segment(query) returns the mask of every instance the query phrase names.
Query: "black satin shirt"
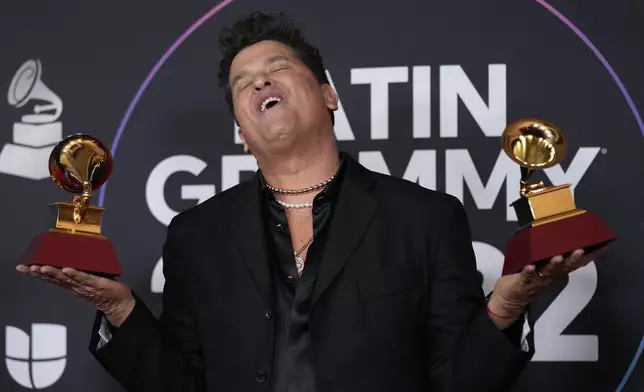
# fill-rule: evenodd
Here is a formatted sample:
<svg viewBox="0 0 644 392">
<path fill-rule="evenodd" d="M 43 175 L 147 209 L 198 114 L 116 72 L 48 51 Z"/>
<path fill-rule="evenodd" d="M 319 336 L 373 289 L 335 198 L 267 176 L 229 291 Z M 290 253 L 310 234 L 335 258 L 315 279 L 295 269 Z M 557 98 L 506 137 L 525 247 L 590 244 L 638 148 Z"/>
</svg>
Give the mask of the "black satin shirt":
<svg viewBox="0 0 644 392">
<path fill-rule="evenodd" d="M 310 356 L 310 340 L 309 329 L 310 307 L 315 282 L 336 198 L 343 179 L 345 163 L 343 163 L 335 178 L 314 198 L 312 211 L 314 240 L 308 249 L 305 266 L 301 278 L 297 274 L 288 222 L 284 208 L 276 202 L 274 194 L 266 187 L 262 185 L 266 229 L 268 240 L 268 247 L 275 292 L 275 307 L 274 311 L 275 329 L 275 356 L 271 379 L 271 392 L 321 392 L 316 389 L 316 382 Z"/>
<path fill-rule="evenodd" d="M 276 202 L 274 194 L 262 183 L 265 220 L 268 246 L 275 296 L 274 318 L 275 322 L 275 355 L 271 379 L 271 392 L 324 392 L 317 389 L 315 375 L 310 356 L 310 340 L 309 329 L 310 307 L 314 286 L 337 196 L 343 181 L 346 163 L 343 163 L 335 179 L 320 193 L 313 200 L 313 224 L 314 240 L 308 251 L 302 277 L 298 278 L 288 223 L 284 208 Z M 503 331 L 513 345 L 519 347 L 523 328 L 523 317 Z"/>
</svg>

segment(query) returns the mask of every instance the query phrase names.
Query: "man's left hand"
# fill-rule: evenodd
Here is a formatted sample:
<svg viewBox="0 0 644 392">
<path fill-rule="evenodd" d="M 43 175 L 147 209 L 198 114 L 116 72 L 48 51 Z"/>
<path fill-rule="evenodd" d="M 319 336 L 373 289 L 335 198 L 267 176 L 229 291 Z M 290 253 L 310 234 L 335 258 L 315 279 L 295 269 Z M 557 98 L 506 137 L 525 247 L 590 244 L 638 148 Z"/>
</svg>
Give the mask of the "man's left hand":
<svg viewBox="0 0 644 392">
<path fill-rule="evenodd" d="M 545 287 L 562 275 L 566 275 L 580 268 L 597 259 L 605 252 L 607 247 L 605 246 L 593 252 L 585 255 L 582 249 L 575 250 L 567 259 L 560 255 L 554 257 L 544 266 L 538 269 L 532 264 L 525 266 L 521 272 L 503 276 L 497 282 L 488 303 L 488 309 L 492 320 L 498 327 L 502 329 L 510 326 L 521 316 L 534 297 Z"/>
</svg>

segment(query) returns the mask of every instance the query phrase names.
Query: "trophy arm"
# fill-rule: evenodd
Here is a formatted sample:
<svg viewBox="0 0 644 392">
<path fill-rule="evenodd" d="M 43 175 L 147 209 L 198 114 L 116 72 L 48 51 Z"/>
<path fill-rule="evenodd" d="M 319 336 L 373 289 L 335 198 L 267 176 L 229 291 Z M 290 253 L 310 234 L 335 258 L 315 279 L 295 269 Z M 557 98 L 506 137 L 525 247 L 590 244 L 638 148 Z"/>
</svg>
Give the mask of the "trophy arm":
<svg viewBox="0 0 644 392">
<path fill-rule="evenodd" d="M 537 183 L 531 183 L 528 181 L 531 177 L 534 174 L 535 170 L 527 166 L 520 166 L 521 173 L 520 186 L 520 194 L 523 198 L 529 195 L 540 191 L 544 189 L 544 183 L 541 181 Z"/>
<path fill-rule="evenodd" d="M 83 193 L 79 195 L 75 195 L 73 199 L 74 209 L 74 221 L 78 224 L 82 222 L 87 212 L 87 208 L 92 197 L 92 186 L 90 182 L 86 181 L 83 184 Z"/>
<path fill-rule="evenodd" d="M 544 183 L 541 181 L 537 183 L 533 183 L 531 184 L 526 181 L 522 180 L 521 179 L 521 183 L 520 194 L 521 196 L 526 197 L 531 194 L 533 194 L 542 191 L 544 188 Z"/>
</svg>

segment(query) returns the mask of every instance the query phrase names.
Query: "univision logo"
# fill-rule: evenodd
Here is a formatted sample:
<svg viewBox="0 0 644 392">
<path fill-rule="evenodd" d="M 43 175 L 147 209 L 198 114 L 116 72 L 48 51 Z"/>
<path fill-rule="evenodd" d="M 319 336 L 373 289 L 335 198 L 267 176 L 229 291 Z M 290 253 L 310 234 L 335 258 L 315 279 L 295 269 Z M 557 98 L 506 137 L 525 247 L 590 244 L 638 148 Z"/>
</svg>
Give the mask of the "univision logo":
<svg viewBox="0 0 644 392">
<path fill-rule="evenodd" d="M 67 338 L 67 330 L 65 326 L 53 324 L 32 324 L 31 331 L 31 336 L 20 329 L 12 326 L 6 326 L 6 363 L 10 376 L 20 385 L 29 389 L 43 389 L 49 387 L 57 382 L 63 374 L 66 366 Z"/>
</svg>

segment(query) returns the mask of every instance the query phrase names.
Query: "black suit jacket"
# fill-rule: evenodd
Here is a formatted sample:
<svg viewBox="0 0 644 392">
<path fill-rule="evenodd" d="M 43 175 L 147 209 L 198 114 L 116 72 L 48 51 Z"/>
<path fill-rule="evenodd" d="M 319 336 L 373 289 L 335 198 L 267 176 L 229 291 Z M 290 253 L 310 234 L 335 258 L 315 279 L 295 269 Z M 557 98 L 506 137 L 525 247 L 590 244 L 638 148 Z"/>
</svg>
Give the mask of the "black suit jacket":
<svg viewBox="0 0 644 392">
<path fill-rule="evenodd" d="M 340 191 L 314 291 L 310 327 L 313 364 L 322 392 L 508 391 L 533 354 L 523 351 L 489 320 L 475 262 L 468 222 L 462 204 L 453 196 L 425 189 L 408 181 L 371 172 L 348 156 L 347 171 Z M 208 392 L 268 391 L 273 357 L 273 317 L 274 296 L 261 211 L 260 175 L 176 216 L 169 226 L 163 254 L 166 283 L 163 295 L 163 311 L 158 321 L 140 300 L 131 314 L 102 349 L 96 351 L 98 319 L 90 349 L 106 369 L 129 391 Z"/>
</svg>

